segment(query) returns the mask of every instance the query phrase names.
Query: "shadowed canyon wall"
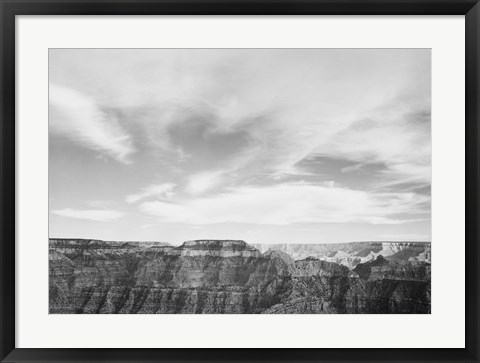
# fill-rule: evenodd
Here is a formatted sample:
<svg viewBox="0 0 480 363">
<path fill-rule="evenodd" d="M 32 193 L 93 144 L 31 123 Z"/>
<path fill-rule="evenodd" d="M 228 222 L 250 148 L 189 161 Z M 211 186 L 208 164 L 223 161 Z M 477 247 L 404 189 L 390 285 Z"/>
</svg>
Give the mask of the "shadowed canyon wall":
<svg viewBox="0 0 480 363">
<path fill-rule="evenodd" d="M 241 241 L 198 240 L 188 241 L 177 247 L 165 243 L 143 242 L 108 242 L 96 240 L 62 239 L 50 239 L 49 266 L 50 277 L 49 306 L 52 314 L 112 313 L 116 314 L 197 313 L 211 314 L 302 313 L 430 313 L 430 244 L 409 242 L 401 245 L 369 242 L 356 244 L 337 244 L 337 247 L 316 245 L 303 248 L 309 256 L 298 255 L 300 246 L 281 249 L 281 245 L 259 245 L 253 246 Z M 340 260 L 332 262 L 328 254 Z"/>
</svg>

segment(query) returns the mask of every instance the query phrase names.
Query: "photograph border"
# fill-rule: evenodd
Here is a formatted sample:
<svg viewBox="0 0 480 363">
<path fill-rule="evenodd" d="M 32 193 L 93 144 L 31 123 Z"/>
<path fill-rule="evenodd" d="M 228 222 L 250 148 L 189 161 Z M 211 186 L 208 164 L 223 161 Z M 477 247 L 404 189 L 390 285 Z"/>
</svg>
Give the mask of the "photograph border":
<svg viewBox="0 0 480 363">
<path fill-rule="evenodd" d="M 95 361 L 100 362 L 178 362 L 182 361 L 197 362 L 204 361 L 269 362 L 280 361 L 303 362 L 399 361 L 422 362 L 431 361 L 478 362 L 480 357 L 478 332 L 479 324 L 479 276 L 478 195 L 478 150 L 480 34 L 480 6 L 477 0 L 425 0 L 421 1 L 403 0 L 388 1 L 384 0 L 338 0 L 333 3 L 329 0 L 273 1 L 250 0 L 226 2 L 152 0 L 148 1 L 120 0 L 88 1 L 0 0 L 1 44 L 0 48 L 2 89 L 1 96 L 1 128 L 0 169 L 2 174 L 0 204 L 2 209 L 0 255 L 0 359 L 5 362 Z M 465 349 L 460 348 L 350 349 L 296 349 L 209 349 L 91 349 L 39 349 L 15 348 L 15 186 L 16 182 L 15 169 L 15 20 L 16 15 L 465 15 L 465 72 L 465 121 L 466 191 L 465 222 L 466 304 Z"/>
</svg>

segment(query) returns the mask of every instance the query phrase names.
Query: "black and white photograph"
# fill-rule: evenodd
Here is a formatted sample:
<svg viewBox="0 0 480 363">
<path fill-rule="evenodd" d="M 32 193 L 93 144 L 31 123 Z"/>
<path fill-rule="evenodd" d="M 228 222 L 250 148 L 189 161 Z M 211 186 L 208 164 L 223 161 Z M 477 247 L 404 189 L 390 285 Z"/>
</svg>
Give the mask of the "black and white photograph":
<svg viewBox="0 0 480 363">
<path fill-rule="evenodd" d="M 392 49 L 387 48 L 183 49 L 139 49 L 50 48 L 48 55 L 48 92 L 49 314 L 431 314 L 431 50 L 418 48 Z"/>
</svg>

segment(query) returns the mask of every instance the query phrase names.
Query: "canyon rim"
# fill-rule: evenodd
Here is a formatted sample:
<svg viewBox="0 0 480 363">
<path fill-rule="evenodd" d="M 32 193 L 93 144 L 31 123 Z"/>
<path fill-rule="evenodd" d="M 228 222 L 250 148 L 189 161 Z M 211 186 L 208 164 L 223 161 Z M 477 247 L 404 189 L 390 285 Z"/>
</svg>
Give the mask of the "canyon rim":
<svg viewBox="0 0 480 363">
<path fill-rule="evenodd" d="M 290 245 L 273 246 L 263 245 L 251 246 L 243 241 L 205 240 L 188 241 L 177 247 L 163 243 L 129 242 L 109 242 L 93 240 L 50 239 L 50 284 L 49 299 L 50 313 L 59 314 L 240 314 L 323 314 L 346 313 L 416 313 L 421 314 L 430 313 L 430 244 L 414 242 L 363 242 L 342 244 Z"/>
</svg>

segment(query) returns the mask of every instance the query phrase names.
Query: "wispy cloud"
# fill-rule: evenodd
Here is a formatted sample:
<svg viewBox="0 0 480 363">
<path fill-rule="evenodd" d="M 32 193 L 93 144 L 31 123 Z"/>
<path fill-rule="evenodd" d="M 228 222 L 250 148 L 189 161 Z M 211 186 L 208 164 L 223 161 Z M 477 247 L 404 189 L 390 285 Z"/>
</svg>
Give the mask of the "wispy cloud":
<svg viewBox="0 0 480 363">
<path fill-rule="evenodd" d="M 228 161 L 234 152 L 251 154 L 249 170 L 268 170 L 280 174 L 312 154 L 337 155 L 362 163 L 374 158 L 382 161 L 402 152 L 413 143 L 418 146 L 416 123 L 402 122 L 412 111 L 428 109 L 430 88 L 429 55 L 428 50 L 251 50 L 180 50 L 108 51 L 59 53 L 54 59 L 67 59 L 74 69 L 88 68 L 91 92 L 112 106 L 138 110 L 127 117 L 134 119 L 139 129 L 145 130 L 143 142 L 153 149 L 158 148 L 165 154 L 168 149 L 174 156 L 171 164 L 178 164 L 178 150 L 189 155 L 189 161 L 209 172 L 212 166 L 201 159 L 215 155 L 217 164 Z M 372 117 L 377 123 L 369 130 L 360 124 Z M 168 130 L 172 126 L 183 126 L 180 133 L 174 135 Z M 252 143 L 238 143 L 247 137 Z M 398 119 L 403 124 L 395 128 Z M 422 146 L 427 141 L 422 134 Z M 216 138 L 220 133 L 223 143 Z M 410 159 L 398 161 L 411 163 Z M 391 170 L 399 170 L 393 165 Z"/>
<path fill-rule="evenodd" d="M 319 144 L 313 153 L 322 156 L 333 156 L 353 161 L 359 164 L 341 169 L 344 173 L 360 169 L 364 165 L 375 163 L 385 164 L 385 168 L 381 173 L 383 178 L 379 182 L 383 184 L 416 183 L 430 184 L 431 178 L 431 151 L 429 110 L 425 104 L 416 109 L 409 109 L 404 106 L 399 106 L 392 104 L 389 108 L 389 112 L 374 110 L 363 115 L 356 121 L 347 126 L 324 143 Z M 418 118 L 428 117 L 428 123 Z M 401 97 L 398 101 L 401 105 Z"/>
<path fill-rule="evenodd" d="M 84 178 L 76 178 L 79 193 L 71 192 L 72 204 L 81 200 L 110 198 L 130 203 L 125 208 L 140 209 L 125 219 L 125 228 L 153 222 L 165 227 L 167 222 L 206 226 L 209 233 L 214 229 L 211 224 L 234 222 L 275 226 L 302 223 L 362 223 L 366 229 L 398 230 L 402 223 L 425 220 L 417 232 L 426 233 L 430 211 L 430 196 L 427 192 L 431 177 L 430 102 L 430 51 L 419 49 L 337 49 L 203 50 L 158 49 L 148 50 L 52 50 L 50 58 L 51 69 L 50 116 L 51 130 L 101 155 L 130 165 L 128 174 L 115 163 L 107 163 L 93 194 Z M 100 173 L 83 160 L 72 160 L 80 174 L 94 180 Z M 64 160 L 58 154 L 57 175 L 63 175 Z M 117 209 L 116 205 L 89 205 L 94 209 Z M 136 190 L 131 185 L 146 186 Z M 172 236 L 178 232 L 172 227 Z"/>
<path fill-rule="evenodd" d="M 211 172 L 206 172 L 194 175 L 188 178 L 188 181 L 185 189 L 188 193 L 194 195 L 198 195 L 210 191 L 221 184 L 223 180 L 223 172 L 219 171 L 215 171 Z"/>
<path fill-rule="evenodd" d="M 353 172 L 351 171 L 356 171 L 360 170 L 363 166 L 363 164 L 354 164 L 349 166 L 341 168 L 341 172 L 346 173 Z"/>
<path fill-rule="evenodd" d="M 387 234 L 383 234 L 379 237 L 385 238 L 385 239 L 390 241 L 394 240 L 399 241 L 428 241 L 430 238 L 430 236 L 426 234 L 404 233 L 399 233 L 397 234 L 393 233 L 389 233 Z"/>
<path fill-rule="evenodd" d="M 193 199 L 175 203 L 160 201 L 140 203 L 140 211 L 158 217 L 160 221 L 167 222 L 198 224 L 211 224 L 228 222 L 281 225 L 300 223 L 332 223 L 359 222 L 375 224 L 396 224 L 413 221 L 395 217 L 402 214 L 417 215 L 420 220 L 420 215 L 427 212 L 424 207 L 429 198 L 413 193 L 373 193 L 326 185 L 313 185 L 305 183 L 291 183 L 265 187 L 244 186 L 218 195 L 209 197 Z"/>
<path fill-rule="evenodd" d="M 125 216 L 124 212 L 113 210 L 82 210 L 67 208 L 63 209 L 50 211 L 54 214 L 64 217 L 72 218 L 106 222 L 116 220 Z"/>
<path fill-rule="evenodd" d="M 64 135 L 73 141 L 93 150 L 100 152 L 109 156 L 122 163 L 129 163 L 131 154 L 135 151 L 131 137 L 125 131 L 120 125 L 114 116 L 108 114 L 99 107 L 95 100 L 88 96 L 71 88 L 65 87 L 50 83 L 49 88 L 49 102 L 51 109 L 49 121 L 49 126 L 51 131 Z"/>
<path fill-rule="evenodd" d="M 152 197 L 165 198 L 169 198 L 173 196 L 173 191 L 177 184 L 171 183 L 163 183 L 161 184 L 156 184 L 150 185 L 142 189 L 137 193 L 128 195 L 125 199 L 127 203 L 135 203 L 147 198 Z"/>
</svg>

